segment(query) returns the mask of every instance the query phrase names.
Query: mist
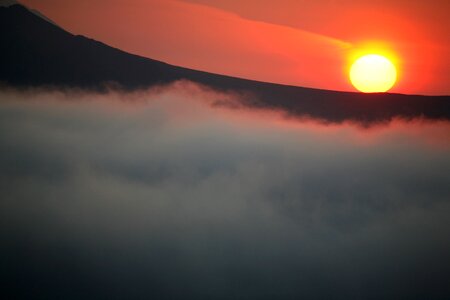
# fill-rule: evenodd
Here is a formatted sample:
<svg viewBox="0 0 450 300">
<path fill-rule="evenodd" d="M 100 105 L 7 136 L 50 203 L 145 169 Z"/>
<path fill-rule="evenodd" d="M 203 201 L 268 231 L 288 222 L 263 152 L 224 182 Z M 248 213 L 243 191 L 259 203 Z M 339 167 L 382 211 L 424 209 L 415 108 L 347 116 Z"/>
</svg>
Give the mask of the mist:
<svg viewBox="0 0 450 300">
<path fill-rule="evenodd" d="M 79 90 L 4 90 L 0 92 L 0 283 L 3 294 L 12 299 L 144 299 L 444 299 L 450 292 L 450 220 L 450 160 L 449 121 L 397 120 L 368 128 L 349 122 L 326 124 L 317 120 L 292 118 L 279 111 L 251 109 L 240 104 L 239 95 L 220 93 L 186 82 L 130 93 L 114 90 L 104 93 L 90 93 Z"/>
</svg>

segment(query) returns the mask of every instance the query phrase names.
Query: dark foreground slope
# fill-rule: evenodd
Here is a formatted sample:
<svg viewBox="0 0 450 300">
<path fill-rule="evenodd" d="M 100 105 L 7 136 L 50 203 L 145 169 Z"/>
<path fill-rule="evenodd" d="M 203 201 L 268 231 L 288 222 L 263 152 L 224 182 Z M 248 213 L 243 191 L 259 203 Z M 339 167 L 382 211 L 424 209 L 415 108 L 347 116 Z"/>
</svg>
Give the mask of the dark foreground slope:
<svg viewBox="0 0 450 300">
<path fill-rule="evenodd" d="M 93 89 L 100 89 L 106 85 L 115 84 L 127 90 L 145 88 L 158 84 L 165 84 L 184 79 L 194 81 L 222 91 L 231 91 L 244 94 L 243 104 L 253 107 L 281 109 L 294 116 L 308 116 L 331 122 L 340 122 L 346 120 L 368 123 L 388 120 L 395 117 L 410 118 L 421 117 L 433 119 L 450 119 L 450 97 L 446 96 L 437 97 L 390 94 L 366 94 L 339 92 L 272 84 L 224 76 L 177 67 L 158 61 L 129 54 L 86 37 L 73 35 L 39 17 L 20 5 L 0 8 L 0 31 L 1 35 L 0 58 L 0 81 L 15 86 L 52 86 L 77 87 Z"/>
</svg>

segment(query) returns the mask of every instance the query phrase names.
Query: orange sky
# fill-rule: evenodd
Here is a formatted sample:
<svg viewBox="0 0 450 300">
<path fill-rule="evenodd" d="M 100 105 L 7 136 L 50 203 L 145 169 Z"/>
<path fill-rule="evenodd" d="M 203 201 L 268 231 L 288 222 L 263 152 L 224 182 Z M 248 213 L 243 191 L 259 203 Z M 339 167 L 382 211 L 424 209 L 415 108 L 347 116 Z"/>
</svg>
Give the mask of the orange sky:
<svg viewBox="0 0 450 300">
<path fill-rule="evenodd" d="M 450 94 L 450 20 L 448 16 L 450 0 L 425 1 L 419 0 L 340 1 L 324 0 L 309 1 L 305 0 L 129 0 L 22 0 L 28 7 L 37 9 L 72 33 L 85 35 L 132 53 L 165 61 L 172 64 L 229 75 L 273 82 L 337 90 L 354 90 L 348 79 L 347 72 L 350 57 L 359 50 L 379 50 L 393 55 L 399 63 L 399 83 L 390 91 L 414 94 Z"/>
</svg>

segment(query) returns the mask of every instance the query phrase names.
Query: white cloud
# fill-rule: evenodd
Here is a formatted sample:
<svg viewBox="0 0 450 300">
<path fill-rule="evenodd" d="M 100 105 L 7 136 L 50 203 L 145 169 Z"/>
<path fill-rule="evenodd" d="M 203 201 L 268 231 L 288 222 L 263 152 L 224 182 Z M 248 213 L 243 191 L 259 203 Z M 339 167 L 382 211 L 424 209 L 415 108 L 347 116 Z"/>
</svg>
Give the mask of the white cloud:
<svg viewBox="0 0 450 300">
<path fill-rule="evenodd" d="M 363 129 L 347 124 L 332 126 L 285 120 L 278 113 L 210 105 L 235 96 L 215 93 L 185 83 L 174 86 L 130 94 L 115 92 L 104 94 L 86 94 L 79 92 L 0 92 L 0 176 L 1 180 L 0 225 L 2 278 L 7 277 L 8 291 L 26 295 L 38 293 L 57 298 L 69 289 L 74 298 L 130 297 L 181 298 L 229 298 L 239 294 L 264 299 L 302 297 L 317 299 L 335 295 L 337 299 L 373 295 L 388 299 L 400 294 L 410 296 L 416 294 L 415 286 L 403 283 L 419 284 L 431 294 L 447 289 L 434 283 L 446 278 L 443 272 L 450 264 L 438 255 L 450 249 L 448 221 L 450 186 L 447 174 L 450 164 L 448 149 L 422 143 L 422 135 L 409 135 L 391 123 L 373 134 L 370 146 L 356 137 Z M 390 288 L 376 290 L 381 280 Z M 441 127 L 424 123 L 420 126 Z"/>
</svg>

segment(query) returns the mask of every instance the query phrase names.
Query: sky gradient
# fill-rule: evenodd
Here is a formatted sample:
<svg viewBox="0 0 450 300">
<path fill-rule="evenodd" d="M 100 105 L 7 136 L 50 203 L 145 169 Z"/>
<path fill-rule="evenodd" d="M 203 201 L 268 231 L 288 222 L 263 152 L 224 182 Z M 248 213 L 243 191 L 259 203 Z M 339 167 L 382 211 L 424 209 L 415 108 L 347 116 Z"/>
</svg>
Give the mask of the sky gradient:
<svg viewBox="0 0 450 300">
<path fill-rule="evenodd" d="M 449 40 L 450 23 L 444 14 L 450 10 L 449 1 L 397 1 L 359 1 L 357 5 L 352 1 L 277 1 L 275 8 L 272 1 L 243 1 L 199 0 L 181 1 L 175 0 L 89 1 L 23 0 L 24 4 L 41 12 L 72 33 L 85 35 L 126 51 L 181 66 L 223 74 L 271 82 L 337 90 L 354 91 L 347 76 L 350 61 L 359 53 L 372 52 L 386 53 L 396 61 L 399 69 L 399 80 L 392 92 L 435 95 L 450 94 L 448 79 L 450 75 Z"/>
</svg>

